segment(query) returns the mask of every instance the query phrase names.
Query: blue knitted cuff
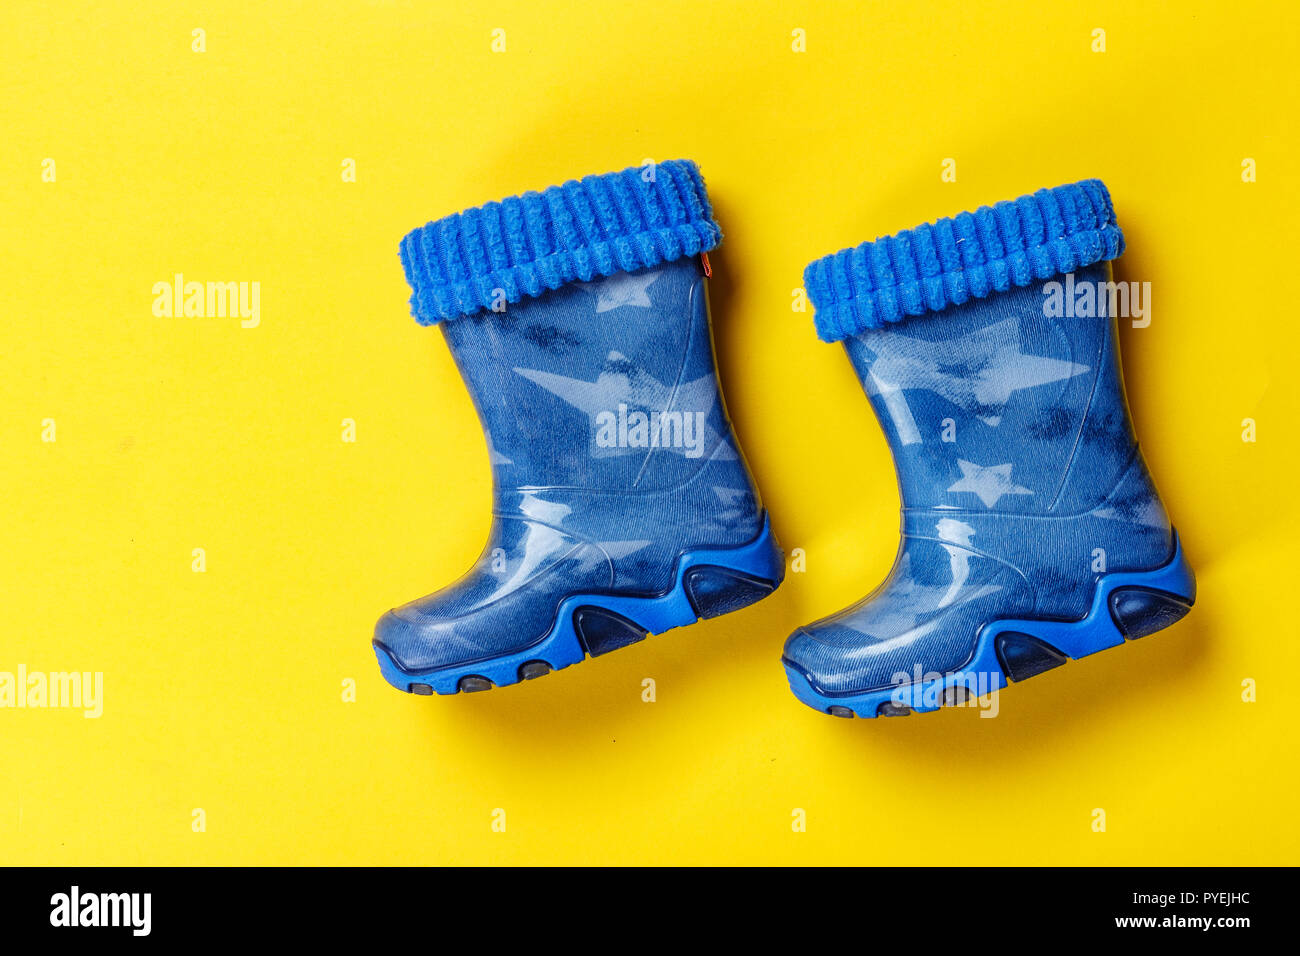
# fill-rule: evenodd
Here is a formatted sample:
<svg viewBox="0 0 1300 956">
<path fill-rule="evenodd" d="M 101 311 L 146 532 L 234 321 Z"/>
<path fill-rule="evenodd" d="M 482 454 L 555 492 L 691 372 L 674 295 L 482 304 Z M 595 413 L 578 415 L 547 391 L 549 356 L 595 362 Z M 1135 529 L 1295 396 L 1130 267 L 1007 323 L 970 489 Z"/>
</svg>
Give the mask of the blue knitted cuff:
<svg viewBox="0 0 1300 956">
<path fill-rule="evenodd" d="M 873 328 L 1000 292 L 1118 257 L 1125 247 L 1107 189 L 1099 179 L 1048 189 L 921 226 L 845 250 L 812 262 L 804 271 L 805 287 L 815 309 L 815 327 L 821 340 L 835 342 Z"/>
<path fill-rule="evenodd" d="M 722 238 L 696 164 L 688 160 L 673 160 L 582 179 L 485 205 L 437 220 L 409 233 L 401 242 L 400 255 L 412 292 L 411 311 L 420 324 L 429 325 L 513 303 L 569 283 L 644 268 L 713 249 Z"/>
</svg>

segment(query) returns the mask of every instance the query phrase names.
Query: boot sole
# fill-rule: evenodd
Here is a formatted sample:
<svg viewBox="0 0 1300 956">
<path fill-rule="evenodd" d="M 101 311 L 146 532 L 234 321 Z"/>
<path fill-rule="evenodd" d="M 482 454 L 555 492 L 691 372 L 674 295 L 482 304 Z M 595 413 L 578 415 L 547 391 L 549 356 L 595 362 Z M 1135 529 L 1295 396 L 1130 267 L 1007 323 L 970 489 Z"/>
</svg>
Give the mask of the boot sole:
<svg viewBox="0 0 1300 956">
<path fill-rule="evenodd" d="M 1174 532 L 1172 558 L 1156 571 L 1111 573 L 1098 579 L 1089 613 L 1077 621 L 1002 619 L 981 626 L 972 657 L 960 668 L 941 677 L 850 694 L 823 694 L 803 670 L 787 659 L 782 658 L 793 695 L 815 710 L 839 717 L 903 716 L 961 704 L 970 698 L 983 696 L 1066 663 L 1140 638 L 1170 626 L 1185 616 L 1194 604 L 1196 588 L 1194 575 Z"/>
<path fill-rule="evenodd" d="M 640 641 L 649 636 L 744 608 L 771 594 L 785 578 L 784 555 L 764 514 L 762 529 L 751 543 L 732 549 L 699 549 L 683 553 L 675 564 L 675 585 L 662 595 L 576 594 L 563 599 L 549 633 L 529 647 L 492 658 L 419 671 L 404 669 L 380 641 L 372 641 L 383 677 L 397 689 L 420 695 L 476 692 L 529 680 Z"/>
</svg>

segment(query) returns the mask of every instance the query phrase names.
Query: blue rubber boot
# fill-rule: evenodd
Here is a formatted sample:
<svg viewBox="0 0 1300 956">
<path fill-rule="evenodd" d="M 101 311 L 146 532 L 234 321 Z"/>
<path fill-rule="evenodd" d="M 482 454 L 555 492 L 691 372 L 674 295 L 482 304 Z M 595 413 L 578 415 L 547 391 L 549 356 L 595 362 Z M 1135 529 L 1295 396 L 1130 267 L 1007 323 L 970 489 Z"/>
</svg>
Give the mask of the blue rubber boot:
<svg viewBox="0 0 1300 956">
<path fill-rule="evenodd" d="M 784 562 L 726 414 L 714 360 L 706 286 L 707 252 L 721 240 L 699 172 L 692 162 L 672 161 L 574 181 L 454 215 L 411 232 L 400 246 L 416 320 L 441 327 L 483 424 L 494 475 L 494 511 L 490 537 L 477 563 L 455 583 L 383 615 L 372 641 L 383 675 L 396 688 L 420 694 L 476 691 L 533 678 L 657 633 L 744 607 L 774 591 L 784 575 Z"/>
<path fill-rule="evenodd" d="M 820 338 L 843 343 L 892 448 L 902 497 L 901 545 L 887 581 L 854 606 L 798 630 L 786 641 L 783 660 L 795 696 L 818 710 L 842 717 L 908 714 L 977 698 L 1071 660 L 1151 633 L 1178 621 L 1194 603 L 1195 582 L 1139 450 L 1129 418 L 1118 356 L 1116 305 L 1133 313 L 1137 289 L 1112 285 L 1109 261 L 1122 253 L 1123 242 L 1105 186 L 1096 180 L 1050 189 L 849 249 L 812 263 L 804 275 Z"/>
</svg>

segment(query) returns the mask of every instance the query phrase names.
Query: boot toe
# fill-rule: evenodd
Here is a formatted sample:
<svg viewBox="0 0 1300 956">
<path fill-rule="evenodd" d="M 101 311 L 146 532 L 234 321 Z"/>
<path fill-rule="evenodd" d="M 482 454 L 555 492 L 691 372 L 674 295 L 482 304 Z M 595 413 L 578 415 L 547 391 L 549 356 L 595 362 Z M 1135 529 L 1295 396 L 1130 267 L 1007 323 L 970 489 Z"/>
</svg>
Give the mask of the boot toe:
<svg viewBox="0 0 1300 956">
<path fill-rule="evenodd" d="M 376 624 L 372 643 L 383 649 L 397 666 L 403 670 L 414 671 L 421 665 L 427 662 L 427 642 L 419 635 L 419 628 L 410 621 L 399 616 L 395 610 L 388 610 Z"/>
<path fill-rule="evenodd" d="M 960 666 L 967 659 L 973 646 L 976 625 L 960 614 L 942 614 L 923 625 L 896 633 L 871 634 L 860 626 L 850 626 L 833 619 L 805 626 L 795 631 L 786 641 L 783 657 L 787 665 L 799 670 L 817 692 L 830 696 L 853 695 L 897 687 L 940 676 Z"/>
<path fill-rule="evenodd" d="M 492 653 L 483 637 L 483 629 L 472 615 L 456 620 L 426 616 L 412 616 L 400 608 L 384 613 L 376 625 L 372 644 L 383 648 L 399 668 L 413 674 L 478 660 Z"/>
<path fill-rule="evenodd" d="M 816 624 L 797 628 L 787 639 L 783 648 L 782 659 L 786 666 L 798 671 L 817 692 L 825 694 L 841 694 L 852 693 L 872 689 L 861 685 L 852 660 L 853 649 L 824 640 Z"/>
</svg>

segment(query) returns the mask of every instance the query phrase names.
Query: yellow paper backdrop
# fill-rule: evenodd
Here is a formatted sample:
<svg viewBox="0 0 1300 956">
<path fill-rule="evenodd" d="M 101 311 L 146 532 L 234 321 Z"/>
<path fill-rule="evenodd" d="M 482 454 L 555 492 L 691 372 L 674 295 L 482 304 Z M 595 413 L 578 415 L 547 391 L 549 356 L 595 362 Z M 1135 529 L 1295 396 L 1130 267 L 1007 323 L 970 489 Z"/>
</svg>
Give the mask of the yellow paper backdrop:
<svg viewBox="0 0 1300 956">
<path fill-rule="evenodd" d="M 1297 6 L 1279 2 L 1132 4 L 666 2 L 534 3 L 57 4 L 10 1 L 0 13 L 0 253 L 6 290 L 0 373 L 0 670 L 103 672 L 102 717 L 67 709 L 0 709 L 0 863 L 61 863 L 1295 863 L 1300 842 L 1297 814 L 1296 360 Z M 976 205 L 1095 175 L 1109 184 L 1129 244 L 1118 277 L 1152 283 L 1153 323 L 1121 334 L 1130 401 L 1146 454 L 1200 579 L 1197 608 L 1177 627 L 1003 691 L 996 720 L 965 709 L 887 722 L 820 717 L 789 695 L 778 652 L 792 628 L 855 601 L 883 578 L 896 550 L 898 501 L 888 450 L 841 349 L 821 344 L 791 299 L 809 259 Z M 804 548 L 807 565 L 767 601 L 540 680 L 480 695 L 428 699 L 397 693 L 381 680 L 368 640 L 380 612 L 453 580 L 478 553 L 487 532 L 490 473 L 482 434 L 440 335 L 411 321 L 396 245 L 406 230 L 464 207 L 578 176 L 676 156 L 699 162 L 727 239 L 712 257 L 716 337 L 729 408 L 785 549 Z M 190 279 L 260 282 L 260 321 L 154 316 L 154 283 Z"/>
</svg>

